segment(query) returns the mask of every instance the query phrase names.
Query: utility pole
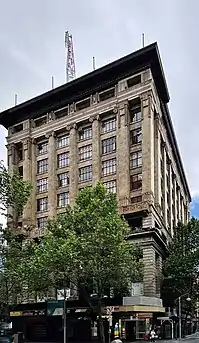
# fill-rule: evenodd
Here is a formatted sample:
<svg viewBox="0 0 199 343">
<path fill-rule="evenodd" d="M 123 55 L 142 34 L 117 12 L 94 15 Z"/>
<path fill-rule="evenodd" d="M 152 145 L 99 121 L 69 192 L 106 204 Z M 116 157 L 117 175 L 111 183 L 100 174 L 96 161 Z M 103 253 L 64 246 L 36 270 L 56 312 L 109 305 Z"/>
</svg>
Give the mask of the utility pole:
<svg viewBox="0 0 199 343">
<path fill-rule="evenodd" d="M 67 325 L 66 310 L 66 287 L 64 287 L 64 299 L 63 314 L 63 321 L 64 337 L 64 343 L 68 342 L 67 341 Z"/>
</svg>

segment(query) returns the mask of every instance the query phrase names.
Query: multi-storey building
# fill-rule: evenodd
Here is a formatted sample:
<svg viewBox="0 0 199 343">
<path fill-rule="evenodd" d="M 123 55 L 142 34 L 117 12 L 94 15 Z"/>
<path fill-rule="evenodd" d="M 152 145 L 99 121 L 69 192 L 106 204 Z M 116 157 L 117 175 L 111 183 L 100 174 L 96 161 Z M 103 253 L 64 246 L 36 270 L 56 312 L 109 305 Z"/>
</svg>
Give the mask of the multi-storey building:
<svg viewBox="0 0 199 343">
<path fill-rule="evenodd" d="M 117 194 L 119 208 L 133 229 L 129 239 L 141 243 L 143 250 L 144 271 L 143 294 L 150 298 L 134 297 L 124 299 L 124 305 L 132 306 L 137 305 L 154 305 L 148 311 L 161 311 L 160 288 L 162 259 L 165 255 L 168 242 L 172 236 L 174 227 L 179 221 L 187 222 L 189 218 L 189 204 L 191 199 L 168 107 L 169 95 L 157 45 L 152 44 L 73 81 L 5 111 L 0 114 L 0 124 L 8 129 L 7 143 L 9 168 L 18 167 L 23 179 L 32 181 L 33 187 L 31 198 L 26 207 L 19 226 L 31 226 L 34 233 L 36 228 L 43 234 L 47 218 L 52 218 L 63 211 L 68 204 L 73 204 L 78 191 L 86 186 L 93 186 L 101 179 L 108 190 Z M 132 291 L 135 295 L 135 286 Z"/>
</svg>

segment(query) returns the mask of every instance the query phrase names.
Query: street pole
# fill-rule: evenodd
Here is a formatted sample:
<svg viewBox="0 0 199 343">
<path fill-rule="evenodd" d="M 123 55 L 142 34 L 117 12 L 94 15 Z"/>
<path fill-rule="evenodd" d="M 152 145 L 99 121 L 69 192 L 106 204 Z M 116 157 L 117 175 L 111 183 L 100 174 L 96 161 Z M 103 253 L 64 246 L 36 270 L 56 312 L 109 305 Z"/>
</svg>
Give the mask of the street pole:
<svg viewBox="0 0 199 343">
<path fill-rule="evenodd" d="M 179 300 L 179 339 L 183 338 L 182 337 L 182 328 L 181 313 L 181 295 L 178 300 Z"/>
<path fill-rule="evenodd" d="M 67 339 L 66 334 L 67 336 L 67 329 L 66 314 L 66 289 L 64 286 L 64 299 L 63 314 L 63 321 L 64 337 L 64 343 L 66 343 Z"/>
</svg>

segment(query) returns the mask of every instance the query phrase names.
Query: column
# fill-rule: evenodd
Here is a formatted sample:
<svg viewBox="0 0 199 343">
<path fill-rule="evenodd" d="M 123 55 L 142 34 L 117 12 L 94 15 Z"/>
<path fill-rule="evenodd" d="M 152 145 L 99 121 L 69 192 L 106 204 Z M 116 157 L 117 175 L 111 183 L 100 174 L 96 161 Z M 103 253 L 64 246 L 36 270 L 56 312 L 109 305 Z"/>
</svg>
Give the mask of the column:
<svg viewBox="0 0 199 343">
<path fill-rule="evenodd" d="M 143 117 L 142 128 L 142 188 L 143 198 L 144 198 L 154 204 L 154 146 L 154 112 L 152 104 L 152 96 L 150 92 L 146 92 L 148 93 L 142 95 L 141 100 Z"/>
<path fill-rule="evenodd" d="M 76 195 L 77 197 L 78 187 L 78 165 L 77 161 L 78 157 L 77 144 L 77 133 L 76 124 L 74 124 L 69 127 L 66 129 L 70 130 L 70 175 L 70 184 L 69 188 L 70 204 L 73 205 L 75 201 Z"/>
<path fill-rule="evenodd" d="M 48 145 L 48 210 L 49 218 L 51 219 L 55 217 L 56 216 L 57 202 L 57 194 L 56 189 L 57 189 L 56 168 L 57 159 L 56 156 L 56 141 L 55 134 L 56 133 L 52 132 L 46 135 L 46 136 L 49 140 Z"/>
<path fill-rule="evenodd" d="M 28 181 L 32 183 L 32 179 L 31 162 L 31 139 L 29 138 L 23 142 L 24 157 L 23 166 L 23 179 L 24 181 Z M 24 209 L 23 214 L 23 226 L 27 226 L 28 228 L 31 224 L 32 212 L 31 195 Z"/>
<path fill-rule="evenodd" d="M 168 227 L 167 209 L 167 176 L 167 160 L 166 149 L 166 145 L 164 142 L 163 147 L 163 152 L 162 150 L 163 156 L 162 155 L 163 159 L 163 191 L 164 207 L 163 211 L 164 215 L 164 218 L 165 226 Z"/>
<path fill-rule="evenodd" d="M 37 206 L 36 202 L 37 184 L 36 176 L 37 174 L 37 162 L 36 158 L 37 154 L 36 149 L 36 141 L 34 138 L 32 141 L 31 153 L 32 153 L 32 189 L 32 223 L 35 227 L 37 225 L 36 218 Z"/>
<path fill-rule="evenodd" d="M 154 180 L 155 200 L 155 205 L 158 211 L 161 212 L 161 139 L 159 125 L 160 127 L 160 121 L 158 113 L 155 118 L 155 138 L 154 151 L 155 155 L 154 164 Z"/>
<path fill-rule="evenodd" d="M 174 175 L 173 181 L 174 197 L 173 201 L 174 205 L 175 212 L 174 215 L 175 226 L 176 226 L 178 221 L 177 218 L 177 199 L 176 186 L 177 188 L 176 181 L 176 176 Z"/>
<path fill-rule="evenodd" d="M 8 172 L 12 174 L 14 170 L 16 167 L 16 149 L 14 144 L 8 144 L 7 147 L 7 151 L 8 151 L 7 155 L 8 165 Z M 7 220 L 9 225 L 14 225 L 13 220 L 14 222 L 18 219 L 15 216 L 14 210 L 13 207 L 9 206 L 7 210 L 8 217 Z"/>
<path fill-rule="evenodd" d="M 156 258 L 156 274 L 157 278 L 156 289 L 156 294 L 159 298 L 161 294 L 162 275 L 162 256 L 158 255 Z"/>
<path fill-rule="evenodd" d="M 178 214 L 178 221 L 181 222 L 181 198 L 180 189 L 178 185 L 177 195 L 178 199 L 178 210 L 177 208 Z"/>
<path fill-rule="evenodd" d="M 130 198 L 130 156 L 129 137 L 128 114 L 128 104 L 125 100 L 125 102 L 119 104 L 119 110 L 117 116 L 117 136 L 116 140 L 117 162 L 117 193 L 119 201 L 123 201 Z"/>
<path fill-rule="evenodd" d="M 100 150 L 100 126 L 99 117 L 97 114 L 97 116 L 89 118 L 89 121 L 92 122 L 92 171 L 93 181 L 93 185 L 96 185 L 99 180 L 100 180 L 101 176 L 101 169 Z"/>
<path fill-rule="evenodd" d="M 155 250 L 152 246 L 148 246 L 143 248 L 143 253 L 144 273 L 143 279 L 144 285 L 144 295 L 147 296 L 156 296 L 156 257 Z"/>
<path fill-rule="evenodd" d="M 173 237 L 173 218 L 172 207 L 173 203 L 172 190 L 172 173 L 171 160 L 169 160 L 169 199 L 170 211 L 170 215 L 168 219 L 169 224 L 170 228 L 170 233 Z"/>
</svg>

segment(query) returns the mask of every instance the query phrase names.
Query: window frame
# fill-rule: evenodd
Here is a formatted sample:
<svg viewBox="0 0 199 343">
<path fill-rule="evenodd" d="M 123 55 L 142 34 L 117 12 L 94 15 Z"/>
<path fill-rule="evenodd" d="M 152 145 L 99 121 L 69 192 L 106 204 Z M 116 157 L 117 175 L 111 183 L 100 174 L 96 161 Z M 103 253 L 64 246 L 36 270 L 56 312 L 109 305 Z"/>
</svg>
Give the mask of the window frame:
<svg viewBox="0 0 199 343">
<path fill-rule="evenodd" d="M 102 155 L 113 153 L 117 152 L 116 151 L 116 136 L 112 136 L 114 137 L 110 137 L 102 140 L 101 143 L 101 149 Z M 112 144 L 108 144 L 109 140 L 111 143 Z M 106 142 L 108 143 L 104 145 L 105 142 Z M 112 145 L 113 149 L 110 148 Z"/>
<path fill-rule="evenodd" d="M 57 176 L 58 188 L 67 187 L 70 185 L 70 179 L 69 172 L 63 172 L 65 173 L 61 173 L 57 174 Z M 62 181 L 65 180 L 67 181 L 66 184 L 61 184 L 60 181 Z M 60 176 L 63 175 L 61 176 L 66 175 L 65 179 L 64 176 L 61 180 Z"/>
<path fill-rule="evenodd" d="M 39 194 L 48 192 L 48 178 L 46 177 L 47 178 L 38 179 L 37 182 L 37 194 Z M 43 181 L 45 180 L 46 182 L 39 184 L 39 182 Z"/>
<path fill-rule="evenodd" d="M 69 158 L 69 152 L 67 152 L 69 151 L 57 154 L 57 167 L 58 169 L 62 169 L 68 167 L 70 163 Z M 63 156 L 65 155 L 65 156 L 64 158 Z M 60 157 L 62 156 L 63 157 L 63 158 Z"/>
<path fill-rule="evenodd" d="M 141 128 L 137 128 L 130 131 L 131 135 L 131 145 L 135 145 L 143 143 L 142 142 L 142 128 L 140 127 Z M 134 133 L 137 132 L 137 133 L 135 136 Z M 138 133 L 139 131 L 139 135 Z"/>
<path fill-rule="evenodd" d="M 90 166 L 87 166 L 79 168 L 79 183 L 85 182 L 92 181 L 92 165 L 88 165 Z M 80 177 L 83 175 L 88 175 L 91 177 L 87 178 L 83 177 L 84 178 Z M 86 172 L 81 172 L 84 171 Z"/>
<path fill-rule="evenodd" d="M 57 207 L 59 208 L 63 208 L 67 206 L 67 204 L 68 206 L 70 202 L 69 199 L 69 192 L 63 192 L 58 194 L 57 195 Z M 61 197 L 64 196 L 63 198 Z"/>
<path fill-rule="evenodd" d="M 103 119 L 101 122 L 101 133 L 103 134 L 116 131 L 116 118 L 115 116 L 107 119 Z"/>
<path fill-rule="evenodd" d="M 37 156 L 38 156 L 48 153 L 48 141 L 44 141 L 42 142 L 38 142 L 37 145 Z M 43 148 L 39 149 L 39 147 L 40 146 Z"/>
<path fill-rule="evenodd" d="M 79 141 L 83 141 L 87 140 L 92 139 L 92 125 L 87 125 L 89 126 L 82 127 L 78 132 L 78 137 Z M 87 131 L 88 133 L 88 134 L 86 133 Z"/>
<path fill-rule="evenodd" d="M 130 190 L 131 192 L 140 191 L 142 190 L 142 173 L 140 173 L 136 174 L 130 175 Z M 135 179 L 136 177 L 136 181 Z M 138 186 L 139 185 L 141 186 Z"/>
<path fill-rule="evenodd" d="M 46 158 L 44 159 L 38 160 L 37 163 L 37 174 L 44 174 L 48 172 L 48 158 Z M 40 165 L 43 161 L 43 163 L 46 162 L 43 166 L 41 165 L 40 167 Z"/>
<path fill-rule="evenodd" d="M 47 212 L 48 210 L 48 197 L 43 197 L 45 198 L 41 198 L 37 199 L 37 212 Z M 43 204 L 41 204 L 41 201 L 43 201 Z"/>
<path fill-rule="evenodd" d="M 70 135 L 68 134 L 62 134 L 64 135 L 57 136 L 57 149 L 59 149 L 69 146 L 70 142 Z"/>
<path fill-rule="evenodd" d="M 142 167 L 142 150 L 138 150 L 140 151 L 132 152 L 130 155 L 130 169 L 134 169 Z M 136 158 L 134 158 L 134 155 L 136 155 Z M 140 157 L 139 155 L 140 153 Z M 135 162 L 136 160 L 136 164 Z M 141 160 L 141 164 L 140 162 Z"/>
<path fill-rule="evenodd" d="M 80 162 L 90 160 L 92 159 L 92 144 L 87 144 L 89 145 L 86 145 L 79 147 L 79 160 Z M 90 150 L 86 150 L 86 148 L 90 148 Z M 85 152 L 84 150 L 85 148 Z"/>
<path fill-rule="evenodd" d="M 106 176 L 113 174 L 115 174 L 117 169 L 117 163 L 116 158 L 112 158 L 104 161 L 102 161 L 102 175 L 103 177 Z"/>
<path fill-rule="evenodd" d="M 106 187 L 107 191 L 112 192 L 114 194 L 118 193 L 117 192 L 117 184 L 116 180 L 111 180 L 103 182 L 104 186 Z M 114 186 L 108 187 L 108 184 L 114 184 Z"/>
</svg>

